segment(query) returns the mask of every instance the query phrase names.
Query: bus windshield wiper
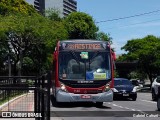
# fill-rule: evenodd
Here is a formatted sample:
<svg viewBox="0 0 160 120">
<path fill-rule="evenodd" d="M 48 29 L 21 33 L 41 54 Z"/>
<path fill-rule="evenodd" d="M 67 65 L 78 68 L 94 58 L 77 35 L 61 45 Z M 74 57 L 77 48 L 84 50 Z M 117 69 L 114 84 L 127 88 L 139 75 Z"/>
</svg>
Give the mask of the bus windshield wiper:
<svg viewBox="0 0 160 120">
<path fill-rule="evenodd" d="M 89 61 L 89 65 L 90 64 L 92 63 L 94 58 L 98 55 L 99 51 L 96 51 L 96 52 L 93 56 Z"/>
<path fill-rule="evenodd" d="M 75 57 L 76 62 L 80 65 L 80 61 L 78 59 L 75 53 L 71 50 L 72 55 Z"/>
</svg>

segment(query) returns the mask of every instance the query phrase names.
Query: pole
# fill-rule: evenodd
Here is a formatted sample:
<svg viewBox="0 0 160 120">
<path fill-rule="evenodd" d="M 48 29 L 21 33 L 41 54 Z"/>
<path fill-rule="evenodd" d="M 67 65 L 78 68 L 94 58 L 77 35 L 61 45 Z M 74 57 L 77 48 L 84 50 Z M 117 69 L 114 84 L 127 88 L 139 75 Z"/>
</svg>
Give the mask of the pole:
<svg viewBox="0 0 160 120">
<path fill-rule="evenodd" d="M 11 75 L 11 63 L 10 54 L 8 54 L 8 66 L 9 70 L 8 68 L 9 72 L 8 76 L 10 77 Z"/>
<path fill-rule="evenodd" d="M 20 50 L 19 61 L 19 65 L 18 76 L 21 76 L 21 72 L 22 68 L 21 70 L 22 66 L 22 50 Z"/>
</svg>

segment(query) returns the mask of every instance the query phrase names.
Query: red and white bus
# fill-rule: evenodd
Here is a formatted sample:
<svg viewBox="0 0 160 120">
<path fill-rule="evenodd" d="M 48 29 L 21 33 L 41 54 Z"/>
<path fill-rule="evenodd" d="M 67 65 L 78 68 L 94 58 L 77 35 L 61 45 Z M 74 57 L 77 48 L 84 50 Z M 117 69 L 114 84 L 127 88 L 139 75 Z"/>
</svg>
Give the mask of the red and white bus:
<svg viewBox="0 0 160 120">
<path fill-rule="evenodd" d="M 95 102 L 97 106 L 102 106 L 104 101 L 105 102 L 109 102 L 113 101 L 113 93 L 111 89 L 113 87 L 114 81 L 113 82 L 114 74 L 114 59 L 115 57 L 113 52 L 110 47 L 110 45 L 108 42 L 95 40 L 66 40 L 64 41 L 58 41 L 54 53 L 53 63 L 52 82 L 52 92 L 55 99 L 57 103 L 62 102 Z"/>
</svg>

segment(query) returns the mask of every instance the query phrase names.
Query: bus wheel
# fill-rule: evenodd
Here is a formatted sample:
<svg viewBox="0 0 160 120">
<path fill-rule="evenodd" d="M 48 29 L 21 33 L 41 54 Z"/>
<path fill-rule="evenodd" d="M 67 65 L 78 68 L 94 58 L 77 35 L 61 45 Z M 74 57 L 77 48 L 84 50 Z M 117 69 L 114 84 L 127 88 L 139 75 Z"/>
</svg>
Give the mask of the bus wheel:
<svg viewBox="0 0 160 120">
<path fill-rule="evenodd" d="M 57 102 L 55 97 L 54 96 L 51 98 L 52 106 L 54 107 L 58 107 L 59 106 L 59 102 Z"/>
<path fill-rule="evenodd" d="M 96 102 L 96 106 L 98 107 L 102 107 L 103 106 L 103 102 Z"/>
<path fill-rule="evenodd" d="M 157 98 L 154 90 L 152 90 L 152 100 L 155 101 L 157 100 Z"/>
</svg>

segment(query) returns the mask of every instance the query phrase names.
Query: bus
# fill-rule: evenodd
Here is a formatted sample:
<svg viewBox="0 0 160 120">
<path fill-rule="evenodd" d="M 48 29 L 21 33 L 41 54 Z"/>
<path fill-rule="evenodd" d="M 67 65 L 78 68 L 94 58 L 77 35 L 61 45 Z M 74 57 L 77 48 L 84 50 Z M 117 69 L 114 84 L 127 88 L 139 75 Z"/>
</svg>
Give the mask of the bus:
<svg viewBox="0 0 160 120">
<path fill-rule="evenodd" d="M 111 89 L 112 87 L 113 89 L 114 81 L 114 65 L 115 55 L 108 42 L 95 40 L 66 40 L 62 41 L 58 41 L 54 52 L 53 59 L 52 83 L 52 93 L 56 103 L 60 104 L 60 102 L 93 102 L 98 106 L 102 106 L 104 101 L 105 102 L 109 102 L 113 101 L 113 93 Z"/>
</svg>

